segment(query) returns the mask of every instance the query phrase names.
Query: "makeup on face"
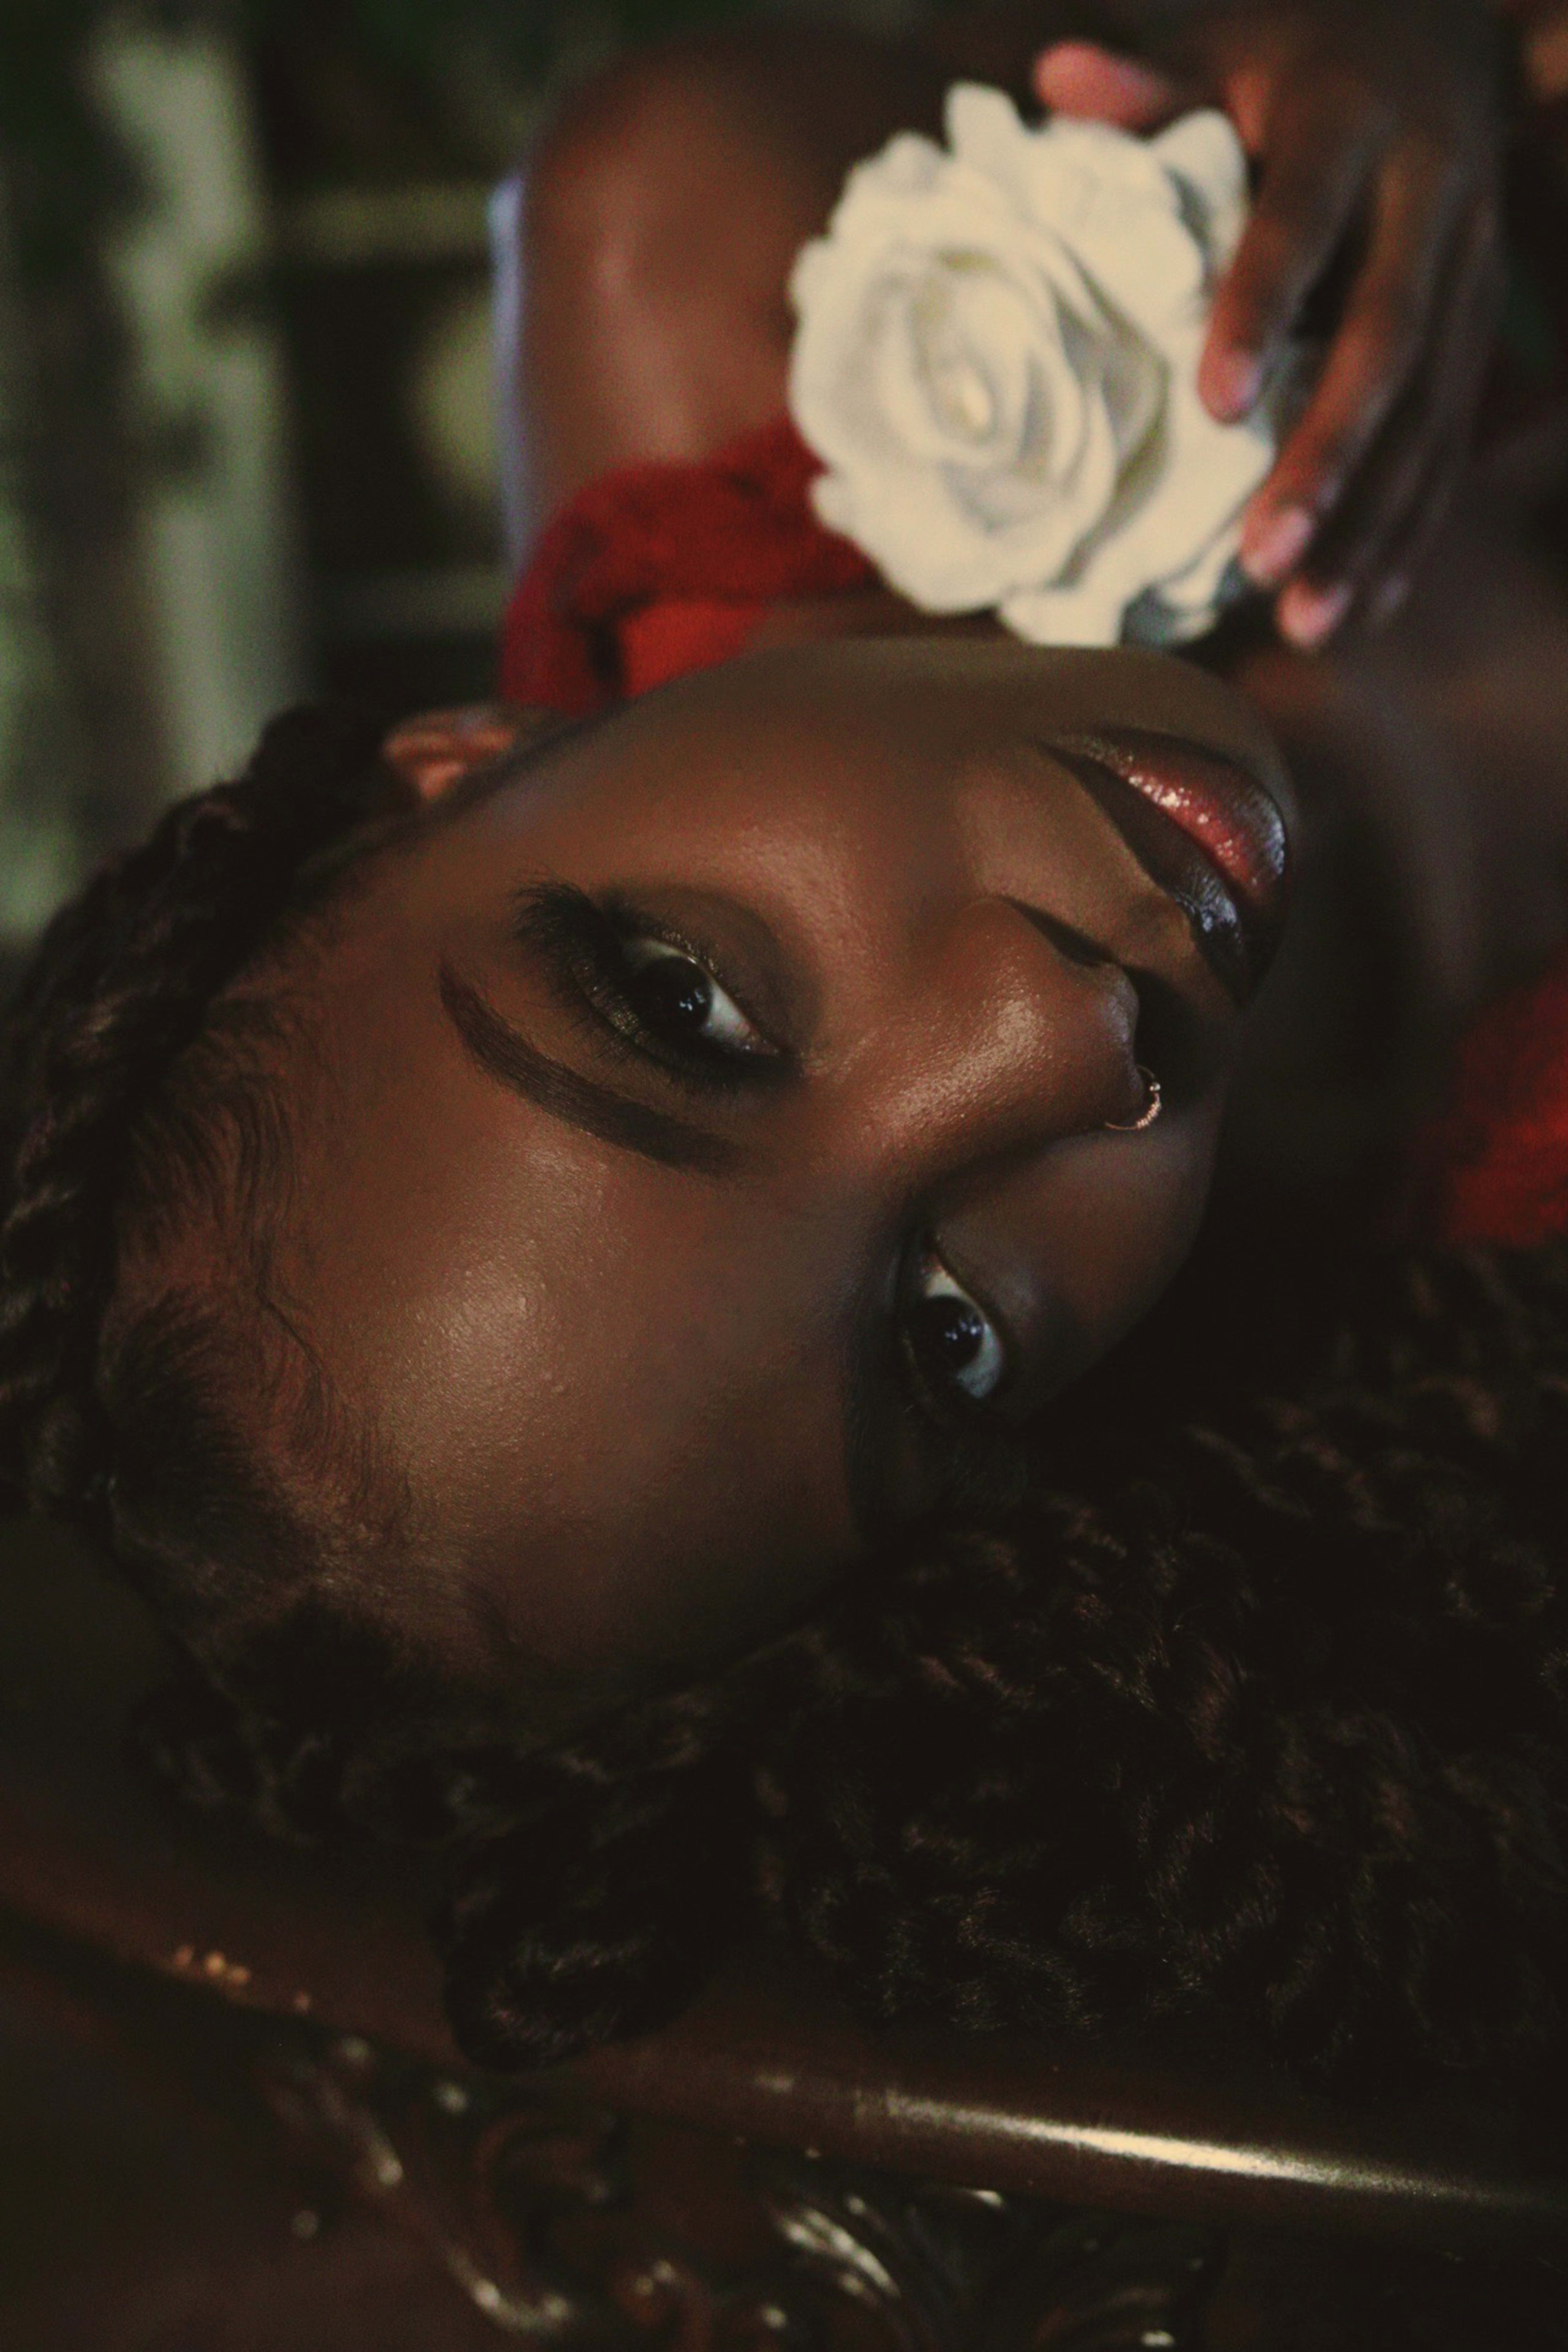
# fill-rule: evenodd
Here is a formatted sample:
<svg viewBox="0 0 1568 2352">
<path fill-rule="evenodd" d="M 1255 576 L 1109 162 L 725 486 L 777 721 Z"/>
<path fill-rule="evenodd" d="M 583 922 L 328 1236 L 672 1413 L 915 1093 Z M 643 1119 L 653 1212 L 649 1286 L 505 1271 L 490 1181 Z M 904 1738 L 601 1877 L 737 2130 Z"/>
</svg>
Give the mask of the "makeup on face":
<svg viewBox="0 0 1568 2352">
<path fill-rule="evenodd" d="M 1006 1489 L 1029 1417 L 1147 1307 L 1184 1253 L 1201 1209 L 1239 1022 L 1278 933 L 1286 866 L 1276 763 L 1255 725 L 1210 678 L 1149 656 L 1045 656 L 980 641 L 821 646 L 743 660 L 645 700 L 479 796 L 374 880 L 348 912 L 327 1039 L 335 1110 L 309 1185 L 291 1278 L 340 1385 L 372 1395 L 451 1578 L 493 1629 L 565 1670 L 640 1671 L 752 1639 L 848 1568 L 886 1520 Z M 1139 1127 L 1152 1070 L 1160 1115 Z"/>
<path fill-rule="evenodd" d="M 1058 739 L 1048 747 L 1094 798 L 1146 871 L 1184 908 L 1200 949 L 1226 988 L 1244 1007 L 1264 978 L 1280 936 L 1287 897 L 1288 851 L 1282 812 L 1258 779 L 1204 745 L 1144 729 L 1119 729 Z"/>
</svg>

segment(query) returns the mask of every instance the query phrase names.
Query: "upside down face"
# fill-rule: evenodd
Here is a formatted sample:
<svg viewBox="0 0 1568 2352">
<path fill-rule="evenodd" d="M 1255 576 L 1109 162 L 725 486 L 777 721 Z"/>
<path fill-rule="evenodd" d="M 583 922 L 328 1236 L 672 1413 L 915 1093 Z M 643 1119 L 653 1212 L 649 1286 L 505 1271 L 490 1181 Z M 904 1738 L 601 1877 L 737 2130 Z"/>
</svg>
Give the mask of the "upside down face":
<svg viewBox="0 0 1568 2352">
<path fill-rule="evenodd" d="M 795 1613 L 888 1526 L 916 1517 L 1008 1450 L 1058 1391 L 1145 1311 L 1188 1249 L 1205 1196 L 1227 1076 L 1281 913 L 1284 837 L 1279 763 L 1254 719 L 1208 676 L 1162 656 L 1032 651 L 1005 642 L 851 642 L 751 657 L 663 690 L 525 764 L 503 758 L 445 822 L 378 861 L 346 903 L 311 981 L 316 1017 L 297 1187 L 276 1263 L 289 1313 L 349 1407 L 370 1413 L 405 1477 L 420 1539 L 419 1620 L 466 1672 L 505 1675 L 508 1657 L 542 1661 L 597 1705 L 654 1672 L 706 1663 Z"/>
</svg>

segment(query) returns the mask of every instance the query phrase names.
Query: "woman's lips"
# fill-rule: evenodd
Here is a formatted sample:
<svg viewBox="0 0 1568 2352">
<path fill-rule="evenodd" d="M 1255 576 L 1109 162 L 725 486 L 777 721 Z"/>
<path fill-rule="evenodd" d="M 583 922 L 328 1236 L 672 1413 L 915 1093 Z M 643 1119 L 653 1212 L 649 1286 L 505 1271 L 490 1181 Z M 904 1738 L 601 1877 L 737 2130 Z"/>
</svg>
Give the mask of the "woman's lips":
<svg viewBox="0 0 1568 2352">
<path fill-rule="evenodd" d="M 1055 740 L 1048 747 L 1094 797 L 1150 876 L 1184 907 L 1203 952 L 1239 1002 L 1251 995 L 1272 959 L 1282 927 L 1288 895 L 1289 849 L 1282 813 L 1258 779 L 1226 758 L 1175 738 L 1138 729 Z"/>
<path fill-rule="evenodd" d="M 1230 760 L 1184 741 L 1145 730 L 1119 730 L 1102 736 L 1081 739 L 1083 747 L 1140 792 L 1202 846 L 1235 889 L 1261 915 L 1283 897 L 1288 869 L 1288 841 L 1281 810 L 1257 778 Z"/>
</svg>

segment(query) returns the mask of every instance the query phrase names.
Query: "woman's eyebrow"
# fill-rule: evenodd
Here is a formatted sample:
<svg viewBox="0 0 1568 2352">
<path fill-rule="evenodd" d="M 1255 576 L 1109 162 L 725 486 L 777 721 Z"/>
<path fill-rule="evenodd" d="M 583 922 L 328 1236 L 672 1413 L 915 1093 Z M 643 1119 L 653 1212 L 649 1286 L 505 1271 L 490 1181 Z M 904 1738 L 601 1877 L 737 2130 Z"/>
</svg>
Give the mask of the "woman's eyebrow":
<svg viewBox="0 0 1568 2352">
<path fill-rule="evenodd" d="M 736 1142 L 640 1101 L 546 1055 L 443 959 L 439 971 L 440 1001 L 471 1060 L 490 1077 L 564 1124 L 663 1166 L 713 1176 L 733 1173 L 744 1161 L 745 1153 Z"/>
</svg>

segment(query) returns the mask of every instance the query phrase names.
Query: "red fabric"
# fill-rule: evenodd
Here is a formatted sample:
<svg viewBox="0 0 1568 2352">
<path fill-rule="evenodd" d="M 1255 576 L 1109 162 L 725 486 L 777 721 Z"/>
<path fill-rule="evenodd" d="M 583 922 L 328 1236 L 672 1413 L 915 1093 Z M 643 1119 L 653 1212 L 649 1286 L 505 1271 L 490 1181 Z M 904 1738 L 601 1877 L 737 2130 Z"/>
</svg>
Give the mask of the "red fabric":
<svg viewBox="0 0 1568 2352">
<path fill-rule="evenodd" d="M 1474 1023 L 1461 1048 L 1449 1108 L 1430 1129 L 1418 1157 L 1413 1202 L 1415 1222 L 1425 1235 L 1445 1243 L 1484 1242 L 1527 1248 L 1568 1231 L 1568 955 L 1562 955 L 1541 979 L 1499 1001 Z"/>
<path fill-rule="evenodd" d="M 549 525 L 514 593 L 504 629 L 500 688 L 504 698 L 580 716 L 741 651 L 769 605 L 779 599 L 835 594 L 867 586 L 878 576 L 859 551 L 816 520 L 808 488 L 821 467 L 784 416 L 701 464 L 642 463 L 608 475 L 583 489 Z"/>
</svg>

